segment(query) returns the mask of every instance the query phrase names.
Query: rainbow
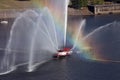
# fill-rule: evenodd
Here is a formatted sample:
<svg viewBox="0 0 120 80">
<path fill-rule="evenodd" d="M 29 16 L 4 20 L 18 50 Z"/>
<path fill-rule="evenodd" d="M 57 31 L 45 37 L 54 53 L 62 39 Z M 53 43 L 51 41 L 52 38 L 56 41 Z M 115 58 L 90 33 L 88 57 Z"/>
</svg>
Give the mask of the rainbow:
<svg viewBox="0 0 120 80">
<path fill-rule="evenodd" d="M 116 61 L 108 60 L 105 59 L 104 56 L 101 55 L 98 51 L 92 50 L 94 46 L 92 46 L 89 44 L 90 40 L 88 40 L 82 41 L 82 39 L 84 36 L 82 31 L 78 32 L 80 31 L 78 31 L 80 26 L 79 26 L 81 22 L 77 23 L 73 23 L 73 25 L 69 25 L 68 23 L 69 26 L 67 30 L 67 37 L 70 43 L 74 45 L 80 52 L 81 56 L 86 59 L 99 61 L 108 62 L 106 61 L 113 62 L 120 62 L 120 61 Z M 53 2 L 50 2 L 54 0 L 32 0 L 33 3 L 35 7 L 39 8 L 40 9 L 45 8 L 43 7 L 47 7 L 50 11 L 53 17 L 57 30 L 59 30 L 60 33 L 61 31 L 61 35 L 64 35 L 65 24 L 68 24 L 66 23 L 65 22 L 65 15 L 63 15 L 64 13 L 63 14 L 63 9 L 59 8 L 63 6 L 61 5 L 57 5 Z M 98 50 L 99 49 L 99 45 L 98 47 L 96 46 L 95 46 Z M 75 38 L 78 37 L 78 39 Z"/>
</svg>

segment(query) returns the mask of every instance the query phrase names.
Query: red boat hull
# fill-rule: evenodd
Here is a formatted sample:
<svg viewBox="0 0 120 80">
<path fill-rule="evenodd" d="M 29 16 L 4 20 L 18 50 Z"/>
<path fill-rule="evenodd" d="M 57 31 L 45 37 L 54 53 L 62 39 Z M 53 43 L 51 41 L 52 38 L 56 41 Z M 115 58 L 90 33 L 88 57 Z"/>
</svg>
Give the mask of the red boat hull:
<svg viewBox="0 0 120 80">
<path fill-rule="evenodd" d="M 58 58 L 56 59 L 64 57 L 69 56 L 72 52 L 70 48 L 65 48 L 57 51 L 59 52 L 55 54 L 54 53 L 53 58 Z"/>
</svg>

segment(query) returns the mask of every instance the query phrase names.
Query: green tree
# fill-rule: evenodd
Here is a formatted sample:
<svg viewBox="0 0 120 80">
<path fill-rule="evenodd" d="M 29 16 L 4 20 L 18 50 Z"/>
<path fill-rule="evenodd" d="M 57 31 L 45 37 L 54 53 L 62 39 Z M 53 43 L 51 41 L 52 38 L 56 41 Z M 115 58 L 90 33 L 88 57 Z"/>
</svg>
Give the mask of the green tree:
<svg viewBox="0 0 120 80">
<path fill-rule="evenodd" d="M 86 7 L 88 3 L 88 0 L 71 0 L 71 3 L 74 8 L 77 8 Z"/>
<path fill-rule="evenodd" d="M 77 10 L 80 6 L 79 5 L 79 0 L 71 0 L 72 6 L 73 8 L 77 8 Z"/>
<path fill-rule="evenodd" d="M 80 7 L 86 7 L 88 2 L 87 0 L 79 0 L 79 3 Z"/>
<path fill-rule="evenodd" d="M 92 0 L 92 4 L 95 5 L 99 5 L 104 4 L 104 0 Z"/>
<path fill-rule="evenodd" d="M 119 3 L 120 3 L 120 0 L 112 0 L 112 2 Z"/>
</svg>

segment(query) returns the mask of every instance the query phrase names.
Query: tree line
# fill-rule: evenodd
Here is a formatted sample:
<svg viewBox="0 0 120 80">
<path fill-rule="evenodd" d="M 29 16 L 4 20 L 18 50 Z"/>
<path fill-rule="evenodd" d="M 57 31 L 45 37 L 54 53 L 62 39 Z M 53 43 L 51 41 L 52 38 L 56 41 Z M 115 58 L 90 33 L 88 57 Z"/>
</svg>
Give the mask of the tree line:
<svg viewBox="0 0 120 80">
<path fill-rule="evenodd" d="M 70 6 L 76 8 L 86 7 L 88 4 L 94 5 L 98 4 L 96 5 L 100 4 L 104 4 L 104 0 L 70 0 Z"/>
</svg>

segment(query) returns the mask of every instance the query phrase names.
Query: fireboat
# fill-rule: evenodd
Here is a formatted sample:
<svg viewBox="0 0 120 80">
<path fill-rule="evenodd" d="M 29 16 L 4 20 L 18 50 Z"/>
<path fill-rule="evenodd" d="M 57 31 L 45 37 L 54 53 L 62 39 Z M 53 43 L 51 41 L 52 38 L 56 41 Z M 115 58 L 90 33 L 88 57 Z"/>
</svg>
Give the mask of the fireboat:
<svg viewBox="0 0 120 80">
<path fill-rule="evenodd" d="M 67 56 L 70 56 L 72 52 L 71 49 L 72 48 L 65 48 L 58 50 L 56 54 L 53 55 L 54 60 L 55 59 L 59 59 Z"/>
</svg>

